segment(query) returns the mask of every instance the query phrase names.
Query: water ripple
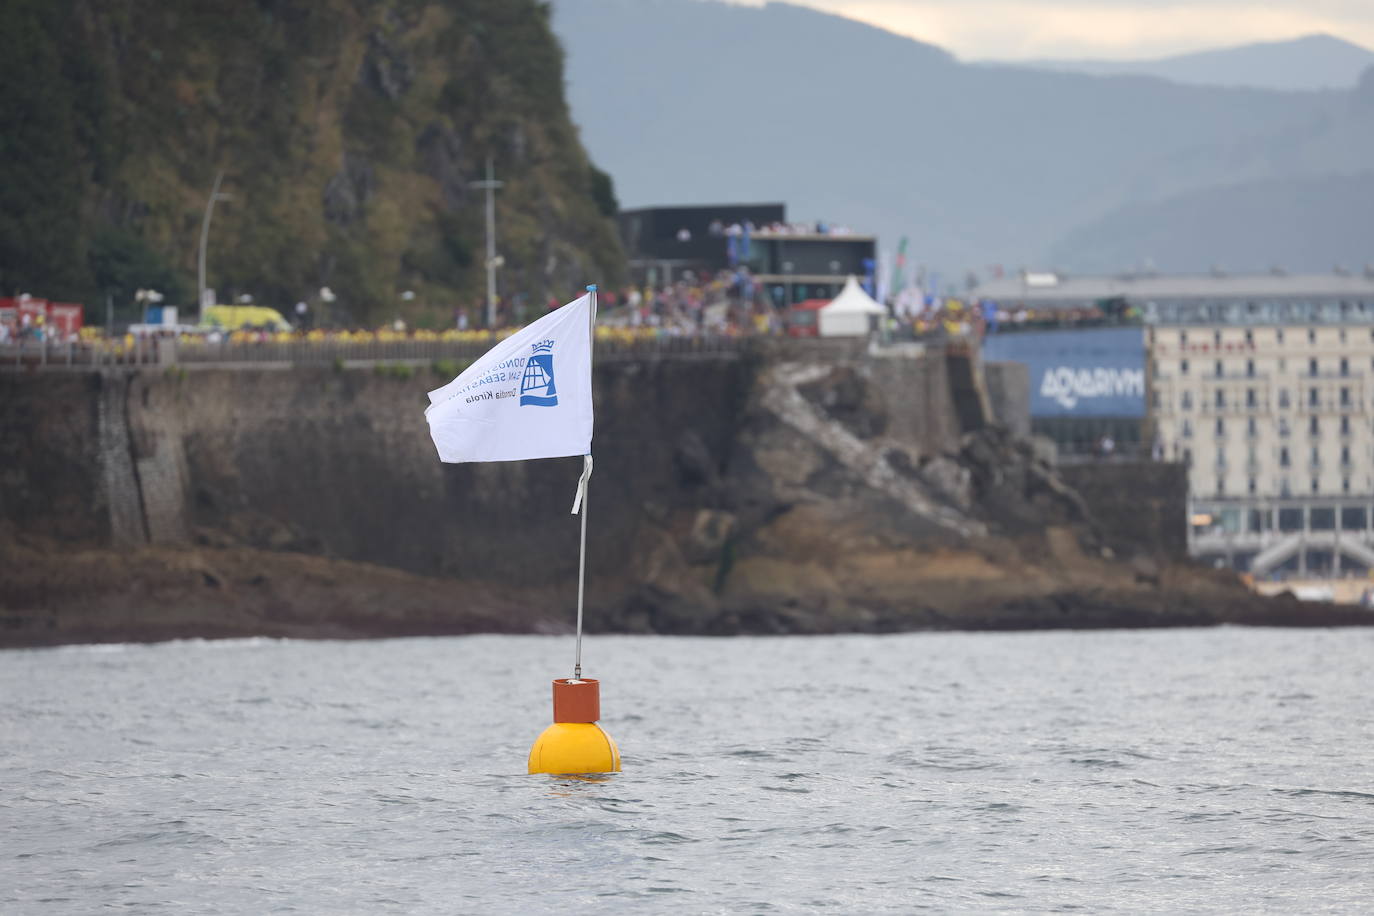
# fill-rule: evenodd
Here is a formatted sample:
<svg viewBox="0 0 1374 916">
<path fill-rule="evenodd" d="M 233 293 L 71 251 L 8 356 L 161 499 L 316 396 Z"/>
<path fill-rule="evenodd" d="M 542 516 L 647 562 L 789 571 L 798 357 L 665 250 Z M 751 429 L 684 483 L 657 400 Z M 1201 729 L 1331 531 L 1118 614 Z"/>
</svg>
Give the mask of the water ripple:
<svg viewBox="0 0 1374 916">
<path fill-rule="evenodd" d="M 18 915 L 120 909 L 138 912 L 671 913 L 1121 912 L 1125 913 L 1362 912 L 1369 903 L 1374 791 L 1362 777 L 1374 747 L 1364 708 L 1374 633 L 1227 629 L 1212 630 L 711 640 L 595 637 L 587 642 L 603 682 L 604 723 L 625 753 L 625 772 L 596 780 L 525 775 L 524 753 L 548 720 L 547 674 L 566 664 L 566 639 L 498 637 L 322 643 L 259 640 L 17 652 L 0 655 L 0 913 Z M 827 684 L 798 683 L 795 672 L 824 670 Z"/>
</svg>

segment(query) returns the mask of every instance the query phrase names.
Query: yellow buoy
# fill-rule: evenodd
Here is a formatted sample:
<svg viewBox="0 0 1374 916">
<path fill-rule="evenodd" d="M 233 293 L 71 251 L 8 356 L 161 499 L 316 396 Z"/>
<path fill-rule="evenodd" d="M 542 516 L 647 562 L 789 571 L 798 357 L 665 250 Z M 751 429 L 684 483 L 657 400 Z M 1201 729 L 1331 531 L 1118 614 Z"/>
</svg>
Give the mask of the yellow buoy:
<svg viewBox="0 0 1374 916">
<path fill-rule="evenodd" d="M 528 773 L 581 774 L 619 772 L 621 768 L 620 755 L 614 740 L 596 723 L 599 718 L 599 681 L 591 679 L 559 679 L 553 681 L 554 723 L 544 730 L 532 746 L 528 761 Z"/>
</svg>

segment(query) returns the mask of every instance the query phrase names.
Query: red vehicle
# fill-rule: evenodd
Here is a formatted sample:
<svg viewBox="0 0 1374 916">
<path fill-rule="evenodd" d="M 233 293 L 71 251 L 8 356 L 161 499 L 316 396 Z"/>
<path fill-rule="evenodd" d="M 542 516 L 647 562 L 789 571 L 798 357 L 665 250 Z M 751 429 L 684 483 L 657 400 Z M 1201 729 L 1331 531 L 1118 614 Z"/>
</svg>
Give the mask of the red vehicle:
<svg viewBox="0 0 1374 916">
<path fill-rule="evenodd" d="M 819 322 L 818 313 L 820 309 L 830 304 L 831 300 L 827 299 L 809 299 L 793 304 L 787 312 L 787 335 L 793 337 L 819 337 Z"/>
</svg>

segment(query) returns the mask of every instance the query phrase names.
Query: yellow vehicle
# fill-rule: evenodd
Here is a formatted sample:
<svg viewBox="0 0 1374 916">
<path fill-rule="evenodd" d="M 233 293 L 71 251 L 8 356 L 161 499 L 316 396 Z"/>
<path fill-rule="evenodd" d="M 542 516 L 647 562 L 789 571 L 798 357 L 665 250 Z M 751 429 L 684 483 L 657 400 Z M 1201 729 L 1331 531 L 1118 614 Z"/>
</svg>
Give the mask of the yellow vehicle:
<svg viewBox="0 0 1374 916">
<path fill-rule="evenodd" d="M 246 328 L 267 328 L 273 331 L 291 331 L 292 327 L 277 310 L 269 307 L 250 305 L 217 305 L 208 307 L 204 310 L 203 323 L 209 326 L 227 331 L 234 331 Z"/>
</svg>

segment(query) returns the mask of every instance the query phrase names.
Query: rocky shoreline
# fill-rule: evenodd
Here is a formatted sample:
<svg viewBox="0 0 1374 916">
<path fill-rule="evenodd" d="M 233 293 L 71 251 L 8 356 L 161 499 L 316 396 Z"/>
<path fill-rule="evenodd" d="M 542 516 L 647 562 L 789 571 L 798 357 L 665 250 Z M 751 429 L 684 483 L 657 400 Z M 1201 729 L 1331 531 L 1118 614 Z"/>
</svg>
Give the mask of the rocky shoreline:
<svg viewBox="0 0 1374 916">
<path fill-rule="evenodd" d="M 514 589 L 413 574 L 370 564 L 249 548 L 146 548 L 128 553 L 97 549 L 58 552 L 29 539 L 9 539 L 4 546 L 11 565 L 0 592 L 0 649 L 91 643 L 145 643 L 188 638 L 247 638 L 356 639 L 479 634 L 558 634 L 572 631 L 574 599 L 571 582 L 566 587 Z M 925 579 L 918 601 L 900 603 L 876 599 L 845 614 L 819 614 L 787 599 L 766 607 L 747 601 L 730 602 L 724 609 L 674 606 L 671 614 L 653 611 L 649 594 L 610 607 L 589 595 L 586 621 L 589 632 L 658 633 L 692 635 L 801 634 L 1176 627 L 1232 624 L 1266 626 L 1374 626 L 1374 614 L 1353 607 L 1256 596 L 1230 575 L 1188 566 L 1172 567 L 1130 582 L 1072 577 L 1059 583 L 1024 583 L 1008 588 L 1004 578 L 988 579 L 986 560 L 973 553 L 945 551 L 934 560 L 957 575 Z"/>
</svg>

